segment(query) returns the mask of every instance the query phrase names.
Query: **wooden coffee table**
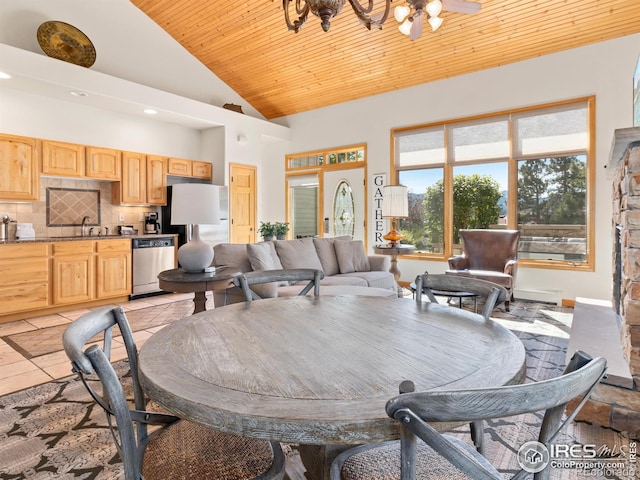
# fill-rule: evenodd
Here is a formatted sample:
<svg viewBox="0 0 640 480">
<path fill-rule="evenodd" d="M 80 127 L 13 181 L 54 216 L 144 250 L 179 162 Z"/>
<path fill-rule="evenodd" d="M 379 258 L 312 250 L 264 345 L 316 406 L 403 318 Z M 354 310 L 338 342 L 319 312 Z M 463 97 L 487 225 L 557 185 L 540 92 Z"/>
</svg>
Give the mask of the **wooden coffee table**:
<svg viewBox="0 0 640 480">
<path fill-rule="evenodd" d="M 206 291 L 212 291 L 216 292 L 225 290 L 234 286 L 233 279 L 241 275 L 241 271 L 228 267 L 222 266 L 216 268 L 215 272 L 207 273 L 191 273 L 187 272 L 182 268 L 173 269 L 164 271 L 158 274 L 159 286 L 163 291 L 186 293 L 194 292 L 194 314 L 201 312 L 206 310 Z"/>
</svg>

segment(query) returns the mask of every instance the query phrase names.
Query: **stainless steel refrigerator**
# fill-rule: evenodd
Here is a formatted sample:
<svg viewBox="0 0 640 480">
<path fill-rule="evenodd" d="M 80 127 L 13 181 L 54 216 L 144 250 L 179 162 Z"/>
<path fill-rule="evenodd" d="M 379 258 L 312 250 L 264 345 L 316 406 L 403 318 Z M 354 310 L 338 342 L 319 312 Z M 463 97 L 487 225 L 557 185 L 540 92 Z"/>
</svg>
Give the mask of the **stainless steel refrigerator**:
<svg viewBox="0 0 640 480">
<path fill-rule="evenodd" d="M 220 217 L 221 223 L 217 225 L 200 225 L 200 238 L 212 246 L 221 243 L 225 243 L 229 242 L 229 210 L 228 187 L 224 186 L 219 186 L 220 196 Z M 167 205 L 161 208 L 162 220 L 161 224 L 163 233 L 178 234 L 178 246 L 183 245 L 190 237 L 190 231 L 188 236 L 184 225 L 171 225 L 171 214 L 172 186 L 167 186 Z M 207 208 L 204 205 L 200 208 Z"/>
</svg>

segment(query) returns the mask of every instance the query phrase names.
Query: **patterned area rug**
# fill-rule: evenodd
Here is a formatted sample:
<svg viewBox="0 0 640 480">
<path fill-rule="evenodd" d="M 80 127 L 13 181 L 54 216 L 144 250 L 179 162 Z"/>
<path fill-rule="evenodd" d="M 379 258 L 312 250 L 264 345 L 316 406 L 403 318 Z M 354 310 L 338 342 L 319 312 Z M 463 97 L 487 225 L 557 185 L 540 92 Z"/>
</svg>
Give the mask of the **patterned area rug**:
<svg viewBox="0 0 640 480">
<path fill-rule="evenodd" d="M 36 479 L 111 479 L 122 478 L 122 468 L 106 423 L 104 413 L 93 403 L 80 381 L 70 377 L 0 397 L 0 480 Z M 565 351 L 572 315 L 571 309 L 525 302 L 515 302 L 510 313 L 495 311 L 494 317 L 513 331 L 524 343 L 527 353 L 527 381 L 541 380 L 555 376 L 562 371 L 565 361 Z M 535 414 L 489 422 L 484 433 L 488 459 L 508 478 L 518 469 L 515 456 L 520 445 L 536 438 L 540 420 Z M 611 475 L 603 476 L 582 475 L 575 469 L 557 469 L 552 471 L 551 479 L 605 478 L 622 480 L 631 477 Z M 615 441 L 619 445 L 627 441 L 614 431 L 605 431 L 606 438 L 597 438 L 603 430 L 593 426 L 593 431 L 589 430 L 590 442 L 606 442 L 610 448 Z M 582 440 L 576 432 L 578 427 L 572 426 L 561 442 L 570 444 L 578 443 Z M 126 378 L 127 362 L 118 362 L 116 368 Z M 455 434 L 468 439 L 468 431 L 460 428 Z"/>
</svg>

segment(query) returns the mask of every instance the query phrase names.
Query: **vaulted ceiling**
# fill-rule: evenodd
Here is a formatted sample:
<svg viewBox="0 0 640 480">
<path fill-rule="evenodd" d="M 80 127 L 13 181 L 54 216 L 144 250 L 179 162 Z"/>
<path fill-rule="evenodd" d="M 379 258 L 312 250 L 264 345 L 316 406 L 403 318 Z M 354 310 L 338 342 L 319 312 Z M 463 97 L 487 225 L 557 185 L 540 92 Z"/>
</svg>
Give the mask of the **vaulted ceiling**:
<svg viewBox="0 0 640 480">
<path fill-rule="evenodd" d="M 347 2 L 339 15 L 332 20 L 329 32 L 324 32 L 317 17 L 311 16 L 299 33 L 288 31 L 284 21 L 283 4 L 278 0 L 130 0 L 263 115 L 270 119 L 511 63 L 630 34 L 640 32 L 640 0 L 481 0 L 482 9 L 475 15 L 443 12 L 444 24 L 434 33 L 426 22 L 422 37 L 413 41 L 398 32 L 396 20 L 391 15 L 381 30 L 368 30 L 361 25 Z M 405 4 L 397 0 L 392 5 Z"/>
</svg>

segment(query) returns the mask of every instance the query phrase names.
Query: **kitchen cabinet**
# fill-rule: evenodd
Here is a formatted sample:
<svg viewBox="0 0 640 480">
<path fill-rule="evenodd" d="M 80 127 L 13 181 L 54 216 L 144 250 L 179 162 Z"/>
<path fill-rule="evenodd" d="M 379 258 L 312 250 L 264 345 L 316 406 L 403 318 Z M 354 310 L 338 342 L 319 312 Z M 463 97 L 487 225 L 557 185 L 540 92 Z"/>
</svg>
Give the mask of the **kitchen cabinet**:
<svg viewBox="0 0 640 480">
<path fill-rule="evenodd" d="M 121 180 L 118 185 L 113 185 L 113 191 L 119 192 L 119 199 L 114 199 L 114 203 L 123 203 L 142 204 L 146 203 L 147 198 L 146 191 L 146 180 L 147 160 L 146 155 L 138 153 L 126 152 L 122 152 L 122 171 Z"/>
<path fill-rule="evenodd" d="M 166 179 L 167 171 L 167 158 L 153 155 L 147 155 L 146 184 L 147 204 L 154 205 L 166 205 L 167 201 L 166 194 L 167 196 L 167 183 Z"/>
<path fill-rule="evenodd" d="M 96 147 L 86 147 L 86 177 L 104 180 L 121 180 L 121 153 L 119 150 Z"/>
<path fill-rule="evenodd" d="M 212 164 L 208 162 L 192 161 L 192 177 L 197 178 L 201 178 L 212 179 Z"/>
<path fill-rule="evenodd" d="M 16 244 L 14 245 L 4 245 L 0 247 L 0 277 L 2 281 L 0 285 L 0 302 L 3 314 L 9 314 L 22 311 L 27 311 L 47 307 L 49 303 L 49 263 L 48 244 Z"/>
<path fill-rule="evenodd" d="M 120 182 L 113 183 L 112 192 L 112 203 L 117 204 L 152 205 L 166 205 L 166 183 L 167 161 L 166 157 L 127 152 L 122 153 L 122 176 Z"/>
<path fill-rule="evenodd" d="M 0 134 L 0 200 L 26 201 L 39 199 L 39 175 L 40 169 L 39 165 L 38 140 L 31 138 Z"/>
<path fill-rule="evenodd" d="M 52 244 L 53 256 L 52 260 L 53 270 L 53 305 L 74 304 L 94 300 L 95 296 L 95 255 L 94 251 L 95 241 L 80 241 L 58 242 Z"/>
<path fill-rule="evenodd" d="M 132 262 L 131 240 L 127 239 L 118 239 L 114 240 L 102 240 L 96 242 L 97 258 L 97 288 L 96 295 L 98 299 L 127 295 L 131 294 Z"/>
<path fill-rule="evenodd" d="M 69 177 L 83 177 L 85 170 L 85 147 L 81 145 L 46 140 L 42 140 L 42 174 Z"/>
<path fill-rule="evenodd" d="M 169 158 L 168 163 L 168 174 L 170 175 L 197 178 L 212 178 L 212 167 L 211 163 L 184 159 Z"/>
<path fill-rule="evenodd" d="M 169 175 L 190 177 L 192 174 L 192 161 L 186 159 L 168 158 L 168 173 Z"/>
</svg>

